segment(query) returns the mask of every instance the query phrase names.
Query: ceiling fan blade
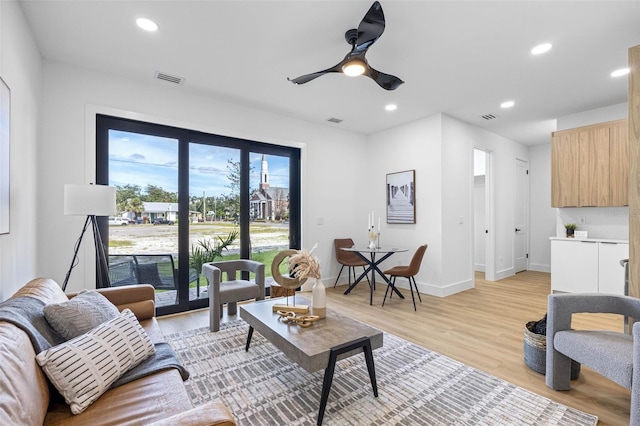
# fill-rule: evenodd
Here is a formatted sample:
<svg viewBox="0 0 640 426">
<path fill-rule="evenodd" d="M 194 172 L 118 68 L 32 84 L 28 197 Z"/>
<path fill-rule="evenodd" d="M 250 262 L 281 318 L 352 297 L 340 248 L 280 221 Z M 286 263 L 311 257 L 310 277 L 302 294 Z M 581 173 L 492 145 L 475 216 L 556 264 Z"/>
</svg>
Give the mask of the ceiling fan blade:
<svg viewBox="0 0 640 426">
<path fill-rule="evenodd" d="M 342 72 L 340 65 L 339 64 L 331 68 L 313 73 L 308 74 L 292 79 L 287 78 L 288 80 L 297 85 L 306 83 L 316 78 L 329 73 L 338 72 Z"/>
<path fill-rule="evenodd" d="M 357 32 L 357 42 L 354 50 L 358 52 L 366 51 L 383 33 L 385 28 L 385 20 L 381 4 L 377 1 L 375 1 L 359 25 Z"/>
<path fill-rule="evenodd" d="M 392 75 L 380 72 L 370 67 L 369 67 L 366 75 L 375 81 L 378 85 L 387 90 L 394 90 L 404 83 L 404 81 L 397 77 Z"/>
</svg>

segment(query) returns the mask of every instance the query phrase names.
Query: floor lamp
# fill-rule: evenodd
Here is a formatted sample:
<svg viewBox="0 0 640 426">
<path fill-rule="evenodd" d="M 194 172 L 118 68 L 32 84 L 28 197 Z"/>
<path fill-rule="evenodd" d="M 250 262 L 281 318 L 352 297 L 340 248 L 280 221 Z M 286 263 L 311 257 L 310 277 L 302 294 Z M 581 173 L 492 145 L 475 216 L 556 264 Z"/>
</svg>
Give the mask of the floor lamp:
<svg viewBox="0 0 640 426">
<path fill-rule="evenodd" d="M 73 269 L 78 263 L 78 251 L 85 233 L 89 226 L 93 229 L 94 242 L 97 264 L 98 288 L 109 287 L 108 266 L 104 248 L 96 220 L 96 216 L 108 216 L 116 214 L 116 188 L 103 185 L 90 185 L 66 184 L 64 187 L 64 215 L 77 215 L 86 216 L 85 223 L 79 238 L 76 242 L 74 248 L 74 255 L 62 287 L 63 291 L 65 290 L 70 276 Z"/>
</svg>

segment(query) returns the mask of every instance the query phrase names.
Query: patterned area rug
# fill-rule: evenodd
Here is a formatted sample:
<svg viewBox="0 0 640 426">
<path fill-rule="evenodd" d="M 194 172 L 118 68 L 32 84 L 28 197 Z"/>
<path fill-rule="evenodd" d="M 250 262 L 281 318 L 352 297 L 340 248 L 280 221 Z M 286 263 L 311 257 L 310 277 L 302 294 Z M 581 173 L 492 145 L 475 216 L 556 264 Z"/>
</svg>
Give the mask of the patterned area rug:
<svg viewBox="0 0 640 426">
<path fill-rule="evenodd" d="M 560 404 L 385 332 L 383 347 L 373 351 L 379 394 L 377 399 L 373 395 L 363 355 L 359 354 L 338 362 L 324 419 L 323 425 L 596 425 L 596 417 Z M 244 351 L 249 326 L 242 319 L 221 325 L 220 332 L 212 333 L 205 328 L 168 335 L 167 340 L 192 376 L 185 384 L 195 406 L 211 400 L 220 400 L 231 409 L 239 425 L 315 425 L 317 417 L 324 371 L 309 374 L 290 360 L 257 332 L 253 336 L 249 352 Z"/>
</svg>

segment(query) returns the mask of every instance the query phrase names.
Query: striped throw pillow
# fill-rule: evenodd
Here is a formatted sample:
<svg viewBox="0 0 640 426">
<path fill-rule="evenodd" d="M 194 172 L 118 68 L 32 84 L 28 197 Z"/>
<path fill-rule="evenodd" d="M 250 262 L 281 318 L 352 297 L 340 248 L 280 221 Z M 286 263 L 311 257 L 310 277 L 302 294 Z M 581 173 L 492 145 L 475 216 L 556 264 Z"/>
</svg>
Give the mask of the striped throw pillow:
<svg viewBox="0 0 640 426">
<path fill-rule="evenodd" d="M 37 361 L 58 391 L 63 395 L 73 414 L 79 414 L 102 395 L 116 379 L 155 352 L 153 344 L 133 313 L 126 308 L 119 316 L 98 326 L 87 333 L 44 351 L 35 356 Z"/>
</svg>

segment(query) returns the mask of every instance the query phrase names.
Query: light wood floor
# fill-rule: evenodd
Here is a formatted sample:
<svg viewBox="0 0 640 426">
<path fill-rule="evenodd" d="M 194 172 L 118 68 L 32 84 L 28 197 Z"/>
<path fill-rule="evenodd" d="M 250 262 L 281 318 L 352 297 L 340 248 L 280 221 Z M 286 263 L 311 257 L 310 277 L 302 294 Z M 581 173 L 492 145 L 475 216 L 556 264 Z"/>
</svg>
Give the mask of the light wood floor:
<svg viewBox="0 0 640 426">
<path fill-rule="evenodd" d="M 548 389 L 545 384 L 544 376 L 529 369 L 523 361 L 523 338 L 524 326 L 528 321 L 539 320 L 546 312 L 546 301 L 550 288 L 550 274 L 527 271 L 497 282 L 484 281 L 484 274 L 476 274 L 476 288 L 444 298 L 422 295 L 422 302 L 415 313 L 407 290 L 403 292 L 408 296 L 404 301 L 396 297 L 381 306 L 385 286 L 378 283 L 373 306 L 369 305 L 368 285 L 359 285 L 347 296 L 342 294 L 346 287 L 327 288 L 327 304 L 329 309 L 336 310 L 380 329 L 457 360 L 563 404 L 597 415 L 601 425 L 623 425 L 629 422 L 630 392 L 583 366 L 579 379 L 572 382 L 572 390 L 559 392 Z M 159 318 L 161 328 L 165 334 L 208 326 L 208 310 Z M 595 328 L 621 331 L 622 318 L 611 315 L 581 314 L 574 319 L 573 328 Z M 226 312 L 223 320 L 236 319 L 235 315 L 227 319 Z"/>
</svg>

